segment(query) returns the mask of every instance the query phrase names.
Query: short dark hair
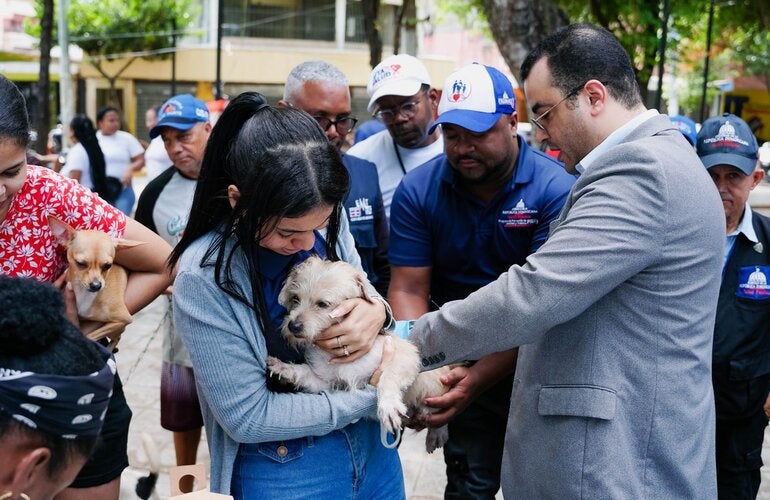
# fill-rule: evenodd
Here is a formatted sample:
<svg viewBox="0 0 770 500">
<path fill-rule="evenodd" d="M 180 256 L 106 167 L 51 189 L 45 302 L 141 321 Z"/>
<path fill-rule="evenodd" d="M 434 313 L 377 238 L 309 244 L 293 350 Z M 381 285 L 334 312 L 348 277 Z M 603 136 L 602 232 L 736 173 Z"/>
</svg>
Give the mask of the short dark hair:
<svg viewBox="0 0 770 500">
<path fill-rule="evenodd" d="M 19 146 L 25 148 L 28 146 L 30 138 L 29 133 L 30 129 L 28 116 L 25 99 L 15 84 L 4 76 L 0 74 L 0 141 L 10 141 Z"/>
<path fill-rule="evenodd" d="M 613 34 L 604 28 L 588 24 L 572 24 L 559 29 L 542 40 L 525 58 L 520 71 L 522 82 L 527 79 L 533 66 L 542 58 L 546 58 L 552 79 L 552 84 L 565 95 L 593 78 L 603 83 L 612 97 L 629 110 L 642 103 L 640 88 L 631 62 L 627 53 Z"/>
<path fill-rule="evenodd" d="M 104 357 L 95 343 L 84 336 L 79 330 L 69 323 L 64 315 L 64 303 L 61 292 L 50 285 L 25 278 L 0 277 L 0 342 L 0 368 L 21 371 L 69 376 L 86 375 L 99 371 L 104 365 Z M 50 448 L 51 458 L 48 465 L 48 473 L 52 476 L 65 467 L 73 456 L 88 456 L 97 438 L 68 439 L 37 429 L 33 429 L 12 418 L 9 414 L 0 411 L 0 438 L 12 434 L 20 435 L 36 445 Z"/>
<path fill-rule="evenodd" d="M 268 332 L 269 318 L 259 277 L 259 265 L 255 256 L 259 244 L 255 237 L 270 232 L 277 221 L 286 217 L 300 217 L 323 205 L 334 206 L 327 228 L 326 243 L 327 258 L 337 259 L 335 248 L 342 214 L 341 205 L 347 194 L 349 182 L 348 173 L 337 150 L 328 140 L 315 119 L 299 109 L 268 106 L 266 98 L 255 92 L 244 92 L 229 103 L 213 128 L 207 144 L 188 222 L 182 238 L 172 252 L 169 263 L 174 266 L 185 250 L 199 237 L 221 228 L 222 232 L 214 241 L 206 253 L 203 262 L 215 257 L 215 279 L 220 289 L 256 310 L 263 330 Z M 239 246 L 242 250 L 248 263 L 253 297 L 245 297 L 234 283 L 231 273 L 234 252 Z M 237 185 L 241 195 L 235 207 L 231 208 L 227 193 L 228 185 Z M 228 252 L 227 239 L 235 238 L 235 245 Z"/>
<path fill-rule="evenodd" d="M 116 107 L 112 106 L 105 106 L 101 108 L 97 111 L 96 119 L 97 117 L 97 124 L 102 121 L 106 114 L 110 112 L 114 112 L 120 116 L 120 112 Z"/>
</svg>

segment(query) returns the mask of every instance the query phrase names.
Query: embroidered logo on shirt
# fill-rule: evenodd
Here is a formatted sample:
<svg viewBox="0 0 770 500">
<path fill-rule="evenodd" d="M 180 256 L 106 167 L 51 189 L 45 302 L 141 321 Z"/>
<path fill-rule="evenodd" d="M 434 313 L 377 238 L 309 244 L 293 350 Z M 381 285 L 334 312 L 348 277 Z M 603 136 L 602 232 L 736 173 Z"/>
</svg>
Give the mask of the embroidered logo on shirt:
<svg viewBox="0 0 770 500">
<path fill-rule="evenodd" d="M 770 266 L 749 266 L 739 268 L 737 296 L 743 298 L 759 300 L 770 298 L 770 287 L 767 282 L 767 275 L 770 271 Z"/>
<path fill-rule="evenodd" d="M 498 222 L 503 225 L 504 228 L 523 228 L 535 226 L 539 221 L 538 216 L 538 210 L 528 208 L 521 198 L 518 203 L 513 207 L 509 209 L 505 209 L 501 211 L 501 217 Z"/>
<path fill-rule="evenodd" d="M 369 198 L 360 198 L 355 200 L 355 206 L 349 207 L 349 219 L 350 223 L 372 220 L 373 218 L 373 209 L 369 202 Z"/>
</svg>

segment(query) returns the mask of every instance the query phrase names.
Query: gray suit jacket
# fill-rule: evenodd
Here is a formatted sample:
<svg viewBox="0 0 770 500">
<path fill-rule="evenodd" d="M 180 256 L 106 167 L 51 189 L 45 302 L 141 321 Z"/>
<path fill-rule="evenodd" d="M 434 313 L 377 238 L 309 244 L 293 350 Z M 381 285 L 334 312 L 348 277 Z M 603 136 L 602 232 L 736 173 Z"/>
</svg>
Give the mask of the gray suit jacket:
<svg viewBox="0 0 770 500">
<path fill-rule="evenodd" d="M 497 280 L 461 301 L 452 302 L 417 321 L 410 337 L 420 348 L 426 368 L 521 346 L 512 397 L 503 467 L 503 491 L 506 498 L 566 499 L 715 498 L 714 407 L 711 379 L 711 345 L 723 254 L 725 220 L 719 195 L 697 156 L 665 116 L 657 116 L 641 124 L 622 142 L 600 157 L 577 181 L 545 244 L 521 266 L 513 266 Z"/>
</svg>

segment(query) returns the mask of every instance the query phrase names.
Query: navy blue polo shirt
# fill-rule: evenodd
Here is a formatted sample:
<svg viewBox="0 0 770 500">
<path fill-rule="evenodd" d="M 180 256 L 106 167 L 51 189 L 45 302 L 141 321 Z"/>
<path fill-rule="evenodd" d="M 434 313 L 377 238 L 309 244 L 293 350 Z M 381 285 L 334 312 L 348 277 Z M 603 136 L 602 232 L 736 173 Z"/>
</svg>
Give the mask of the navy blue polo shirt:
<svg viewBox="0 0 770 500">
<path fill-rule="evenodd" d="M 444 155 L 430 161 L 407 174 L 396 191 L 391 210 L 389 261 L 392 266 L 431 267 L 431 299 L 437 305 L 463 298 L 492 281 L 514 264 L 523 264 L 528 256 L 539 248 L 547 238 L 550 222 L 557 217 L 576 178 L 565 171 L 561 163 L 529 146 L 519 137 L 519 156 L 512 180 L 487 204 L 455 181 L 455 176 Z"/>
</svg>

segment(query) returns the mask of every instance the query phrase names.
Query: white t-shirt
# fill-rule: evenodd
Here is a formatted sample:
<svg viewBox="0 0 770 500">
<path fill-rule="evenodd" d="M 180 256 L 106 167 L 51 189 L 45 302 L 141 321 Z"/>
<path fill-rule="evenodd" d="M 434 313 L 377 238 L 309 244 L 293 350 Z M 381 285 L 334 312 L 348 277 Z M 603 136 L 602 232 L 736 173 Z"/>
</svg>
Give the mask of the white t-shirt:
<svg viewBox="0 0 770 500">
<path fill-rule="evenodd" d="M 346 156 L 358 158 L 372 163 L 376 166 L 386 214 L 389 218 L 391 204 L 394 193 L 404 175 L 404 170 L 408 172 L 439 155 L 444 154 L 444 147 L 443 136 L 431 144 L 421 148 L 405 148 L 396 145 L 389 131 L 385 129 L 356 144 L 346 152 Z M 404 168 L 402 171 L 396 151 L 397 146 Z"/>
<path fill-rule="evenodd" d="M 105 157 L 106 171 L 106 176 L 122 179 L 131 163 L 131 159 L 144 152 L 144 148 L 134 136 L 127 132 L 120 130 L 110 136 L 104 136 L 101 132 L 97 132 L 97 136 L 99 144 Z"/>
<path fill-rule="evenodd" d="M 79 183 L 92 190 L 94 188 L 90 170 L 90 161 L 86 151 L 81 143 L 76 143 L 69 150 L 66 157 L 66 162 L 59 174 L 67 177 L 71 177 L 71 172 L 76 171 L 80 171 L 80 178 Z"/>
<path fill-rule="evenodd" d="M 170 167 L 173 163 L 169 157 L 166 150 L 161 136 L 158 136 L 151 141 L 145 152 L 145 170 L 147 174 L 147 181 L 151 180 Z"/>
</svg>

